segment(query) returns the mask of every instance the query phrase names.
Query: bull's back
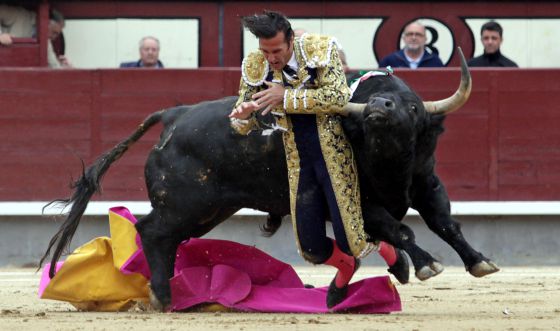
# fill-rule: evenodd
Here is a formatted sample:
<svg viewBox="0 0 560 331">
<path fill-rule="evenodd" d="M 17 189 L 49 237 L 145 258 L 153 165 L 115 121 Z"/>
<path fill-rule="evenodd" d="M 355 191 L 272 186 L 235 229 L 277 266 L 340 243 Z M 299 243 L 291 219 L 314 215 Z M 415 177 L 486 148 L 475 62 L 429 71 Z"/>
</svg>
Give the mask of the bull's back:
<svg viewBox="0 0 560 331">
<path fill-rule="evenodd" d="M 173 108 L 164 118 L 164 128 L 159 143 L 151 152 L 146 165 L 146 180 L 151 200 L 158 199 L 162 192 L 192 196 L 204 203 L 219 199 L 221 204 L 240 204 L 240 207 L 250 207 L 263 210 L 275 209 L 274 205 L 283 199 L 287 200 L 287 173 L 281 137 L 278 132 L 264 137 L 260 132 L 254 132 L 247 136 L 240 135 L 231 128 L 228 116 L 236 101 L 235 96 L 193 105 Z M 224 202 L 224 196 L 230 200 Z"/>
</svg>

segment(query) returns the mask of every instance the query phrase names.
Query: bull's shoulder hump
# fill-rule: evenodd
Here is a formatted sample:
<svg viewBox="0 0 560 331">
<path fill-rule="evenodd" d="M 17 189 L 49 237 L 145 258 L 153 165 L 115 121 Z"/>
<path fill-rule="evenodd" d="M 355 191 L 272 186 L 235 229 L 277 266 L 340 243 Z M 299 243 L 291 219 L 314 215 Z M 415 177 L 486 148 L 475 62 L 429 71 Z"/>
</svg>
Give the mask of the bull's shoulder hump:
<svg viewBox="0 0 560 331">
<path fill-rule="evenodd" d="M 164 112 L 162 121 L 165 126 L 178 123 L 178 121 L 188 117 L 195 113 L 199 112 L 208 114 L 212 116 L 215 114 L 228 113 L 233 107 L 238 98 L 237 96 L 230 96 L 215 100 L 203 101 L 199 103 L 190 105 L 183 105 L 169 108 Z"/>
<path fill-rule="evenodd" d="M 173 124 L 177 119 L 190 110 L 191 106 L 185 105 L 181 105 L 183 106 L 178 106 L 166 109 L 163 115 L 162 120 L 164 127 L 166 127 Z"/>
<path fill-rule="evenodd" d="M 312 68 L 320 68 L 328 66 L 331 59 L 331 52 L 339 47 L 336 38 L 327 35 L 309 34 L 306 33 L 300 37 L 297 46 L 304 61 L 306 66 Z"/>
<path fill-rule="evenodd" d="M 251 86 L 258 86 L 263 84 L 268 74 L 269 70 L 269 65 L 261 51 L 256 51 L 252 52 L 245 57 L 243 61 L 241 70 L 243 79 L 245 83 Z"/>
</svg>

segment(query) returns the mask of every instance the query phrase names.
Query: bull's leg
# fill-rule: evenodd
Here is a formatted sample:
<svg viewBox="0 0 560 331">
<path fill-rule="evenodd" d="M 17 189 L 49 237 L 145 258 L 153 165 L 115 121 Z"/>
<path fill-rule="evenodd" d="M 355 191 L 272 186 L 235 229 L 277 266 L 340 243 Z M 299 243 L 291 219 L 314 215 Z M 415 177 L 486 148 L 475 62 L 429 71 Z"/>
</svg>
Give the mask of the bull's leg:
<svg viewBox="0 0 560 331">
<path fill-rule="evenodd" d="M 414 179 L 414 193 L 412 197 L 412 207 L 418 211 L 430 229 L 451 246 L 460 256 L 466 268 L 473 276 L 480 277 L 499 271 L 497 265 L 480 253 L 472 248 L 470 244 L 466 241 L 461 231 L 460 224 L 451 217 L 449 199 L 445 188 L 437 176 L 433 175 L 427 177 Z"/>
<path fill-rule="evenodd" d="M 184 240 L 202 236 L 235 213 L 238 208 L 224 208 L 220 209 L 204 208 L 200 210 L 191 208 L 189 211 L 185 210 L 174 212 L 167 209 L 162 210 L 154 209 L 149 215 L 140 219 L 136 226 L 142 240 L 143 249 L 151 271 L 151 279 L 150 283 L 152 293 L 151 302 L 154 308 L 162 311 L 166 310 L 171 302 L 171 290 L 169 281 L 174 275 L 176 252 L 179 244 Z"/>
<path fill-rule="evenodd" d="M 428 253 L 415 244 L 415 235 L 409 227 L 393 218 L 383 207 L 376 205 L 368 204 L 365 208 L 362 204 L 363 215 L 365 223 L 365 231 L 375 240 L 383 240 L 398 248 L 403 249 L 410 257 L 414 266 L 416 277 L 421 280 L 425 280 L 443 272 L 443 266 Z"/>
<path fill-rule="evenodd" d="M 152 293 L 155 297 L 151 297 L 151 302 L 154 307 L 161 311 L 165 310 L 171 302 L 171 292 L 169 280 L 173 275 L 174 271 L 174 266 L 177 248 L 179 244 L 184 238 L 179 235 L 177 230 L 169 227 L 178 223 L 174 220 L 166 220 L 165 225 L 162 220 L 162 216 L 157 210 L 153 210 L 150 214 L 140 219 L 136 226 L 142 241 L 143 250 L 150 268 L 151 274 L 150 284 Z"/>
</svg>

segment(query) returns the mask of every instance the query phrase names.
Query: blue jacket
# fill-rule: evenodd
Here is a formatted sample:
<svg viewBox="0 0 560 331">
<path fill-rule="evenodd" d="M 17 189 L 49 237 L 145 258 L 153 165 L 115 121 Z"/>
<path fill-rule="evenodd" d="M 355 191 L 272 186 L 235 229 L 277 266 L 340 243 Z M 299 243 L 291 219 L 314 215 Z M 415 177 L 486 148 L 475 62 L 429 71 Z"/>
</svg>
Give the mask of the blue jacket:
<svg viewBox="0 0 560 331">
<path fill-rule="evenodd" d="M 388 66 L 395 67 L 410 67 L 408 62 L 404 54 L 404 50 L 402 49 L 389 55 L 382 59 L 379 64 L 379 67 L 384 67 Z M 442 67 L 444 66 L 442 62 L 436 54 L 430 53 L 426 50 L 425 50 L 421 60 L 420 61 L 418 67 Z"/>
<path fill-rule="evenodd" d="M 142 64 L 141 60 L 137 60 L 139 61 L 129 62 L 124 62 L 120 64 L 120 68 L 137 68 L 144 67 Z M 161 61 L 158 60 L 158 68 L 162 68 L 164 67 Z"/>
</svg>

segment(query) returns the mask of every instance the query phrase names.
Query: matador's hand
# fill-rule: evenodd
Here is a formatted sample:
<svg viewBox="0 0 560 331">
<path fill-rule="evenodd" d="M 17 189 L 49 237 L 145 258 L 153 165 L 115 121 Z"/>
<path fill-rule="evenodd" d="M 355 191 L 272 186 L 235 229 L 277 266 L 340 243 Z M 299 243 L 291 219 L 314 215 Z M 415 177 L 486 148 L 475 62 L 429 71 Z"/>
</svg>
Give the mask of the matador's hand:
<svg viewBox="0 0 560 331">
<path fill-rule="evenodd" d="M 259 107 L 267 106 L 262 112 L 263 116 L 264 115 L 271 111 L 275 107 L 283 103 L 285 89 L 282 85 L 277 83 L 273 83 L 265 81 L 265 83 L 268 87 L 268 89 L 256 93 L 251 97 L 258 103 Z"/>
<path fill-rule="evenodd" d="M 230 118 L 234 118 L 244 120 L 250 117 L 251 113 L 259 109 L 260 107 L 257 102 L 253 101 L 249 101 L 251 102 L 242 102 L 239 106 L 232 110 L 232 112 L 227 116 Z"/>
</svg>

